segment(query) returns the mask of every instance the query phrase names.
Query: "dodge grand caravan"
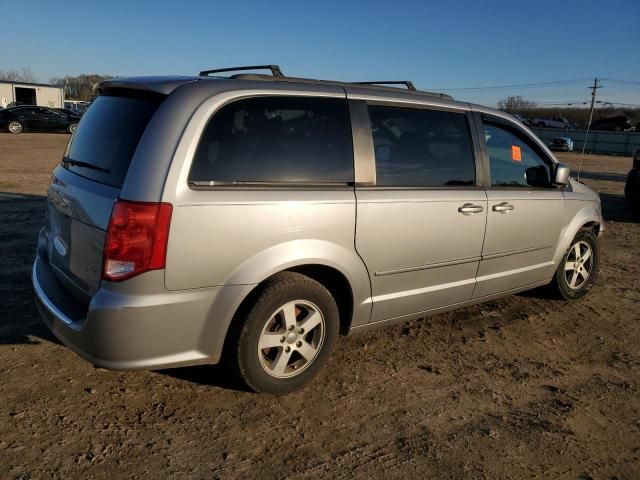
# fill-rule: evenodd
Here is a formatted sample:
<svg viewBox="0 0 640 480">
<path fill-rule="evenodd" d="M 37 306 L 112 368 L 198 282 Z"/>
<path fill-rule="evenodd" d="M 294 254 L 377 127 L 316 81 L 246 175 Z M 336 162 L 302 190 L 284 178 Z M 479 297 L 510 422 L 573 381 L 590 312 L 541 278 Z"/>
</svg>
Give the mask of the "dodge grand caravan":
<svg viewBox="0 0 640 480">
<path fill-rule="evenodd" d="M 569 171 L 527 127 L 503 112 L 454 100 L 449 96 L 390 86 L 285 77 L 277 66 L 267 66 L 272 74 L 240 73 L 222 77 L 222 73 L 258 67 L 206 71 L 195 77 L 147 77 L 118 79 L 101 83 L 99 95 L 78 126 L 50 183 L 45 226 L 40 232 L 32 276 L 38 306 L 47 325 L 64 344 L 95 365 L 112 369 L 153 369 L 225 361 L 249 387 L 259 392 L 284 393 L 305 385 L 327 363 L 339 336 L 485 301 L 547 284 L 566 300 L 582 298 L 594 283 L 598 268 L 598 237 L 603 229 L 599 198 L 593 191 L 569 177 Z"/>
</svg>

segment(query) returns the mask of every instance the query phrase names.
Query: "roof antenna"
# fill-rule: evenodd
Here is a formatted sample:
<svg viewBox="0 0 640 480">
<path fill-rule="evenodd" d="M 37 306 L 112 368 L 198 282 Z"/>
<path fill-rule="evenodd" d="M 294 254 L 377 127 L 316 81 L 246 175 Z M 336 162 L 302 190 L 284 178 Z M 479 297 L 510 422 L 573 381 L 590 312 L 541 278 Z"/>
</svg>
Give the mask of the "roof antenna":
<svg viewBox="0 0 640 480">
<path fill-rule="evenodd" d="M 598 79 L 594 77 L 594 82 L 593 86 L 588 88 L 592 89 L 592 97 L 591 102 L 589 119 L 584 139 L 583 146 L 579 163 L 579 167 L 577 176 L 577 180 L 580 181 L 580 177 L 584 155 L 593 116 L 596 94 L 596 89 L 603 87 L 600 85 L 598 85 Z"/>
</svg>

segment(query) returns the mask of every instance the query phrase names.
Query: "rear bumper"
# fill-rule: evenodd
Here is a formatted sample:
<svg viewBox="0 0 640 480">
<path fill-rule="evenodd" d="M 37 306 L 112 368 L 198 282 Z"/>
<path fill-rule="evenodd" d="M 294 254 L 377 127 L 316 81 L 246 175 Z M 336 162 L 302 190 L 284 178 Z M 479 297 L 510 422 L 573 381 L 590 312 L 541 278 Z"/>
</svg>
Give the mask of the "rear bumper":
<svg viewBox="0 0 640 480">
<path fill-rule="evenodd" d="M 164 285 L 164 271 L 149 272 L 129 282 L 125 291 L 118 283 L 113 290 L 102 287 L 91 300 L 88 308 L 81 308 L 60 285 L 46 259 L 37 256 L 33 266 L 32 279 L 38 308 L 44 321 L 57 338 L 81 357 L 100 367 L 119 370 L 144 369 L 155 369 L 203 363 L 216 363 L 219 359 L 228 324 L 224 305 L 233 305 L 230 287 L 220 287 L 174 292 L 163 290 L 158 293 L 145 292 L 149 284 Z"/>
</svg>

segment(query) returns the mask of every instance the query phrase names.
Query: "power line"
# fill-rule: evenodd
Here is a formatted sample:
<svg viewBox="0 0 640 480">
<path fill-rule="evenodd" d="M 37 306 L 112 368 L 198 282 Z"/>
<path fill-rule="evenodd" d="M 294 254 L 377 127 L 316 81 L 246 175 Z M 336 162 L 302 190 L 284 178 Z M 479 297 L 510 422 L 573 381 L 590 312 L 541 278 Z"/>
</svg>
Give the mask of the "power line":
<svg viewBox="0 0 640 480">
<path fill-rule="evenodd" d="M 631 107 L 640 107 L 640 104 L 633 104 L 616 102 L 600 101 L 596 102 L 597 103 L 601 103 L 613 105 L 617 105 Z"/>
<path fill-rule="evenodd" d="M 602 80 L 610 82 L 627 84 L 640 86 L 640 81 L 636 81 L 626 80 L 617 79 L 603 78 Z"/>
<path fill-rule="evenodd" d="M 572 101 L 560 101 L 556 100 L 554 101 L 537 101 L 534 103 L 538 106 L 542 105 L 555 106 L 555 105 L 559 106 L 586 105 L 590 102 L 578 100 Z M 632 107 L 640 107 L 640 104 L 626 103 L 622 102 L 618 102 L 603 100 L 597 100 L 594 102 L 598 105 L 616 105 Z"/>
<path fill-rule="evenodd" d="M 558 81 L 522 84 L 503 85 L 493 86 L 471 87 L 447 88 L 434 88 L 436 87 L 429 88 L 429 90 L 442 91 L 462 91 L 495 90 L 501 89 L 524 88 L 534 88 L 552 86 L 577 84 L 589 81 L 591 80 L 588 78 L 579 79 Z"/>
<path fill-rule="evenodd" d="M 576 101 L 535 101 L 536 105 L 543 105 L 556 106 L 554 105 L 562 106 L 583 105 L 585 105 L 589 102 L 578 100 L 574 100 Z"/>
</svg>

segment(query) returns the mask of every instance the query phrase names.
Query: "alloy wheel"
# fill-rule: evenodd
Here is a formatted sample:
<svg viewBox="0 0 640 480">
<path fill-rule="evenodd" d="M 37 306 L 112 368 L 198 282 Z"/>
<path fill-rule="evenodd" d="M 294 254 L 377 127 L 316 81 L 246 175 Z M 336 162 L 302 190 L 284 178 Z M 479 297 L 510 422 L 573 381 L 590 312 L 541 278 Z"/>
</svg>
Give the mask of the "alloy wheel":
<svg viewBox="0 0 640 480">
<path fill-rule="evenodd" d="M 573 290 L 578 290 L 586 283 L 590 276 L 593 269 L 593 252 L 591 247 L 586 241 L 579 241 L 572 246 L 567 256 L 564 268 L 567 285 Z"/>
<path fill-rule="evenodd" d="M 8 124 L 8 130 L 12 133 L 16 134 L 21 133 L 23 128 L 21 123 L 20 123 L 16 121 L 13 121 Z"/>
<path fill-rule="evenodd" d="M 312 364 L 322 347 L 325 335 L 325 319 L 319 308 L 310 302 L 303 300 L 296 300 L 287 303 L 276 310 L 266 323 L 262 330 L 258 342 L 258 356 L 260 364 L 267 374 L 277 378 L 288 378 L 297 375 Z"/>
</svg>

